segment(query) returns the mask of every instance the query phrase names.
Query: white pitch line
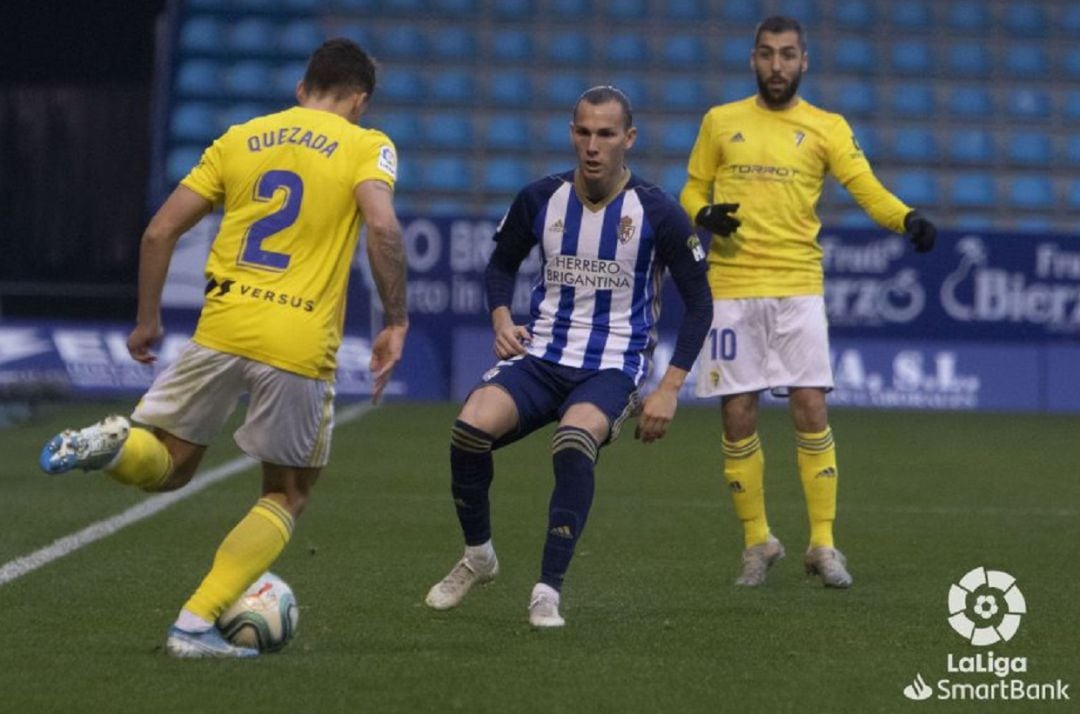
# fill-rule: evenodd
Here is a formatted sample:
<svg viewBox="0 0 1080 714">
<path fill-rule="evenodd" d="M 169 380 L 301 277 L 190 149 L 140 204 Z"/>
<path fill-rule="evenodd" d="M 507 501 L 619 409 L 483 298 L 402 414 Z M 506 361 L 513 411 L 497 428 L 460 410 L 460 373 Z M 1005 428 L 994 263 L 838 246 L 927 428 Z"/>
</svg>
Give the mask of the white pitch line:
<svg viewBox="0 0 1080 714">
<path fill-rule="evenodd" d="M 0 587 L 16 579 L 140 521 L 150 517 L 174 505 L 231 476 L 256 466 L 259 462 L 247 456 L 240 456 L 201 474 L 188 485 L 180 490 L 153 496 L 112 517 L 96 522 L 77 532 L 59 539 L 49 545 L 27 555 L 19 557 L 0 566 Z M 337 415 L 335 422 L 340 425 L 356 420 L 375 408 L 367 402 L 345 408 Z"/>
</svg>

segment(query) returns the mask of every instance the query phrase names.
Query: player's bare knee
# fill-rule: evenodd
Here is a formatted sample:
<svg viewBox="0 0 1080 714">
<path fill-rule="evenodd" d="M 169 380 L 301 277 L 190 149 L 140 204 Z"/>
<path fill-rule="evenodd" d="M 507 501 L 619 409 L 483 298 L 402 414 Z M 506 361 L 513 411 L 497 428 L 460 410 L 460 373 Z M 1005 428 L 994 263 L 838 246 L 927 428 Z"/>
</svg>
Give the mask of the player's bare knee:
<svg viewBox="0 0 1080 714">
<path fill-rule="evenodd" d="M 457 417 L 457 421 L 487 434 L 496 439 L 512 430 L 517 424 L 518 418 L 517 409 L 513 399 L 499 386 L 483 386 L 474 391 L 466 401 Z"/>
</svg>

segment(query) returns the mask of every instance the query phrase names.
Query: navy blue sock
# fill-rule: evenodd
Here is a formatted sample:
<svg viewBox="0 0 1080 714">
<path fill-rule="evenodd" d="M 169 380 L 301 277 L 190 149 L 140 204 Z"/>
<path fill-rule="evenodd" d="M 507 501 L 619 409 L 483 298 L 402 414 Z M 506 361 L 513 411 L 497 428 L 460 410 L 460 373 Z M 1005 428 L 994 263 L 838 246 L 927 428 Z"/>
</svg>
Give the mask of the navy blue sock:
<svg viewBox="0 0 1080 714">
<path fill-rule="evenodd" d="M 452 481 L 451 488 L 455 506 L 466 544 L 472 546 L 483 544 L 491 538 L 489 490 L 493 475 L 492 436 L 458 419 L 452 427 L 450 455 Z"/>
<path fill-rule="evenodd" d="M 560 591 L 577 543 L 585 525 L 594 495 L 594 468 L 599 447 L 591 434 L 580 428 L 563 426 L 557 429 L 553 438 L 552 447 L 555 487 L 550 500 L 548 530 L 543 555 L 540 581 Z"/>
</svg>

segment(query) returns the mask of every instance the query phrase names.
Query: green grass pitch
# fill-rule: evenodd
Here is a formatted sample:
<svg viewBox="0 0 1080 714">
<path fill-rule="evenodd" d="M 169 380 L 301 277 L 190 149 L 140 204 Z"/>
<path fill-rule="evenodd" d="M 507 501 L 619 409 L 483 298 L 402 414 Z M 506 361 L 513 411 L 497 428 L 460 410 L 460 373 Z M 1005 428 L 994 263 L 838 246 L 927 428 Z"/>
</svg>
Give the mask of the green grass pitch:
<svg viewBox="0 0 1080 714">
<path fill-rule="evenodd" d="M 1028 611 L 1015 638 L 992 649 L 1000 656 L 1027 656 L 1030 682 L 1063 679 L 1080 688 L 1080 420 L 1073 416 L 892 413 L 835 410 L 831 418 L 841 460 L 838 544 L 848 555 L 856 585 L 848 592 L 827 591 L 801 572 L 807 521 L 795 467 L 793 435 L 785 411 L 766 410 L 762 418 L 770 522 L 790 552 L 759 591 L 734 588 L 742 537 L 721 477 L 717 410 L 682 408 L 665 440 L 646 447 L 626 435 L 601 455 L 594 508 L 564 589 L 565 630 L 533 633 L 526 623 L 527 597 L 538 572 L 551 480 L 547 430 L 497 454 L 492 521 L 503 574 L 452 612 L 435 613 L 422 606 L 423 595 L 460 555 L 460 538 L 449 497 L 448 442 L 453 405 L 389 405 L 337 429 L 332 460 L 275 571 L 292 584 L 302 609 L 298 636 L 282 653 L 247 661 L 173 661 L 162 653 L 164 630 L 206 569 L 216 544 L 259 494 L 257 472 L 243 472 L 165 511 L 0 587 L 0 700 L 9 712 L 738 712 L 989 711 L 1004 703 L 908 702 L 900 692 L 919 672 L 930 682 L 946 676 L 946 656 L 976 653 L 946 623 L 948 586 L 977 565 L 1010 572 L 1026 596 Z M 95 475 L 48 478 L 36 469 L 37 449 L 57 429 L 95 420 L 111 405 L 87 404 L 51 408 L 35 423 L 1 431 L 0 565 L 137 503 L 143 496 Z M 208 467 L 238 455 L 225 435 L 208 454 Z M 1068 711 L 1080 694 L 1071 703 L 1019 706 L 1026 711 Z M 992 675 L 969 675 L 967 682 L 995 681 Z"/>
</svg>

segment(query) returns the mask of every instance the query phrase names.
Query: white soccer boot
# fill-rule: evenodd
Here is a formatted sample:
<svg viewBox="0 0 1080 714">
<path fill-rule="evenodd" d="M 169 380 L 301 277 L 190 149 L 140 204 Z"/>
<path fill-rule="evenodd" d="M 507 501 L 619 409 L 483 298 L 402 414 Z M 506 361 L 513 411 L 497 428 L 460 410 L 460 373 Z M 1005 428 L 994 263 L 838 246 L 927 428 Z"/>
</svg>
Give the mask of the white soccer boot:
<svg viewBox="0 0 1080 714">
<path fill-rule="evenodd" d="M 537 583 L 532 590 L 529 607 L 529 623 L 534 628 L 543 629 L 563 627 L 565 623 L 565 619 L 559 615 L 560 593 L 544 583 Z"/>
<path fill-rule="evenodd" d="M 846 568 L 846 557 L 837 549 L 830 547 L 817 547 L 808 549 L 805 558 L 805 566 L 807 574 L 820 576 L 824 587 L 841 588 L 849 588 L 853 582 L 852 577 Z"/>
<path fill-rule="evenodd" d="M 61 474 L 78 467 L 88 471 L 102 468 L 115 458 L 126 441 L 130 433 L 130 424 L 126 418 L 116 415 L 110 415 L 98 423 L 79 430 L 68 429 L 53 437 L 43 448 L 39 458 L 39 465 L 48 474 Z"/>
<path fill-rule="evenodd" d="M 499 570 L 497 558 L 492 550 L 490 561 L 484 562 L 472 559 L 467 555 L 463 556 L 443 579 L 430 588 L 425 599 L 426 605 L 437 610 L 447 610 L 459 605 L 473 585 L 490 583 L 498 574 Z"/>
<path fill-rule="evenodd" d="M 770 534 L 765 542 L 757 544 L 745 549 L 742 554 L 742 572 L 735 581 L 735 585 L 747 587 L 759 587 L 764 585 L 768 569 L 778 560 L 785 556 L 785 549 L 779 540 Z"/>
</svg>

